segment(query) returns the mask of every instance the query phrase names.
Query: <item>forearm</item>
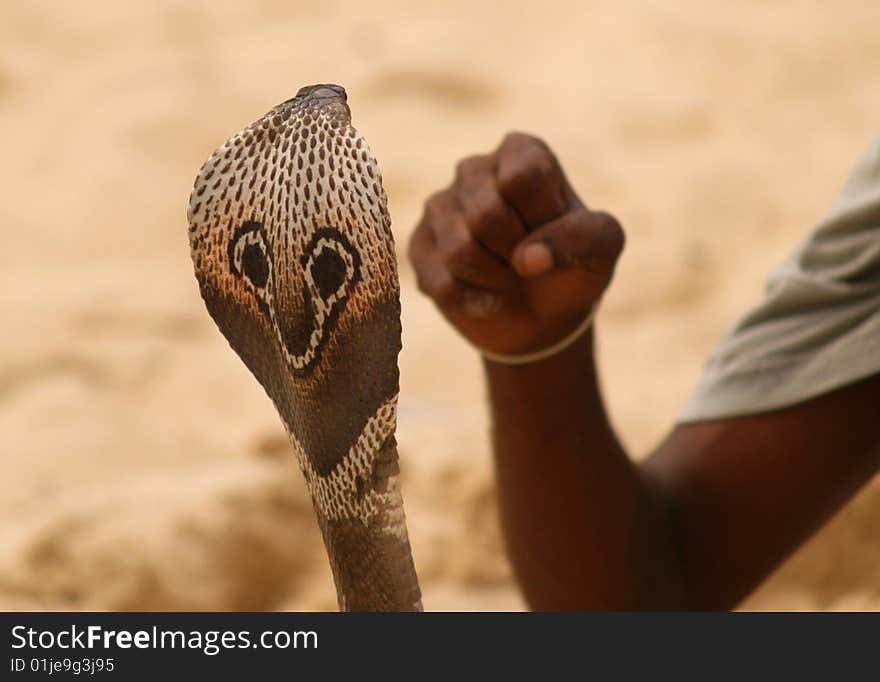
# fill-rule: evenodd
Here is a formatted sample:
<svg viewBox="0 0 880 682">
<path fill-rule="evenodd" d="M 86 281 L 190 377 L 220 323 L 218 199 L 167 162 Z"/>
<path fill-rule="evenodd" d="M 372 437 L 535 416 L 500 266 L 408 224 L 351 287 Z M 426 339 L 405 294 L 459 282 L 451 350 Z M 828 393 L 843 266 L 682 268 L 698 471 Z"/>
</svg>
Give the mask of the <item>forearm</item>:
<svg viewBox="0 0 880 682">
<path fill-rule="evenodd" d="M 485 362 L 492 413 L 501 520 L 511 560 L 530 606 L 538 610 L 589 609 L 671 608 L 678 602 L 675 576 L 665 574 L 676 563 L 666 560 L 669 552 L 662 505 L 656 503 L 652 487 L 628 457 L 610 426 L 600 394 L 593 356 L 592 332 L 567 350 L 543 362 L 517 367 Z"/>
</svg>

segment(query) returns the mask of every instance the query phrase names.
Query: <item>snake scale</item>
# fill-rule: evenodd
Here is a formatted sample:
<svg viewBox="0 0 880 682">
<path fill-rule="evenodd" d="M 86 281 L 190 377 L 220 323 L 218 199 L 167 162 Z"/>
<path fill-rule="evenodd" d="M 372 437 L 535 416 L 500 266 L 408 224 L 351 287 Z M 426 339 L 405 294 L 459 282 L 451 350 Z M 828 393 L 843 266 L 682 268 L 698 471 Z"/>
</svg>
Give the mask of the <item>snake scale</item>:
<svg viewBox="0 0 880 682">
<path fill-rule="evenodd" d="M 397 358 L 401 345 L 399 282 L 387 200 L 378 166 L 365 140 L 353 129 L 345 90 L 336 84 L 307 86 L 220 146 L 199 170 L 189 202 L 188 219 L 192 260 L 203 301 L 222 333 L 271 398 L 283 422 L 307 484 L 330 561 L 341 611 L 421 611 L 421 596 L 411 554 L 401 496 L 395 429 L 399 377 Z"/>
</svg>

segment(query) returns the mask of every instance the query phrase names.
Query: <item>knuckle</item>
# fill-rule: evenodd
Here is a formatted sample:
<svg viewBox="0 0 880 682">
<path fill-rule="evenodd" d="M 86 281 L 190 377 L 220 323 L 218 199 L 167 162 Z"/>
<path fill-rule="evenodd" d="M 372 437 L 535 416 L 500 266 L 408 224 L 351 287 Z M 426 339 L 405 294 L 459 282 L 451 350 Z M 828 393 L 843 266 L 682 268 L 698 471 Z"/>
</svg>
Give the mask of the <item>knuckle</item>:
<svg viewBox="0 0 880 682">
<path fill-rule="evenodd" d="M 431 296 L 429 273 L 429 268 L 424 265 L 417 257 L 412 249 L 414 255 L 411 255 L 411 260 L 413 268 L 413 272 L 417 289 L 422 293 L 426 295 Z"/>
<path fill-rule="evenodd" d="M 447 309 L 454 308 L 458 306 L 461 300 L 461 287 L 451 276 L 442 278 L 435 286 L 431 295 L 440 307 Z"/>
<path fill-rule="evenodd" d="M 531 162 L 530 159 L 521 156 L 516 162 L 509 164 L 506 168 L 500 175 L 498 181 L 500 191 L 506 195 L 515 195 L 529 191 L 535 187 L 540 181 L 542 172 L 540 168 Z"/>
<path fill-rule="evenodd" d="M 414 272 L 417 289 L 422 293 L 430 297 L 433 297 L 433 293 L 431 284 L 431 280 L 428 275 L 428 269 L 414 265 Z"/>
<path fill-rule="evenodd" d="M 415 271 L 416 284 L 417 288 L 421 293 L 431 297 L 432 293 L 431 289 L 423 273 L 417 268 Z"/>
<path fill-rule="evenodd" d="M 445 198 L 446 190 L 442 190 L 432 193 L 427 199 L 425 203 L 425 207 L 429 212 L 437 209 Z"/>
<path fill-rule="evenodd" d="M 559 185 L 562 179 L 561 170 L 555 158 L 545 146 L 536 146 L 532 145 L 521 150 L 500 170 L 498 182 L 502 194 L 519 194 L 538 191 Z"/>
<path fill-rule="evenodd" d="M 407 257 L 416 272 L 420 270 L 426 253 L 425 234 L 429 228 L 423 221 L 418 224 L 410 238 L 407 245 Z"/>
<path fill-rule="evenodd" d="M 446 208 L 449 202 L 448 201 L 449 190 L 442 190 L 431 194 L 425 202 L 425 219 L 431 223 L 435 223 L 438 217 L 446 212 Z"/>
<path fill-rule="evenodd" d="M 496 197 L 484 197 L 476 201 L 470 217 L 468 215 L 468 226 L 472 233 L 478 238 L 487 236 L 492 233 L 496 232 L 498 228 L 503 226 L 506 217 L 506 213 L 500 200 Z"/>
<path fill-rule="evenodd" d="M 451 271 L 456 272 L 469 272 L 473 271 L 479 267 L 479 260 L 477 251 L 474 243 L 470 240 L 463 239 L 452 246 L 445 255 L 444 262 Z"/>
<path fill-rule="evenodd" d="M 534 142 L 528 145 L 524 148 L 523 153 L 533 164 L 545 170 L 553 168 L 555 164 L 555 157 L 552 153 L 547 145 L 541 140 L 535 139 Z"/>
<path fill-rule="evenodd" d="M 539 182 L 546 185 L 557 185 L 557 180 L 561 180 L 562 174 L 561 169 L 555 156 L 545 147 L 531 147 L 525 154 L 525 160 L 530 172 L 529 179 L 534 183 Z"/>
<path fill-rule="evenodd" d="M 603 238 L 612 256 L 617 257 L 622 251 L 625 245 L 625 232 L 617 219 L 611 214 L 604 212 L 597 212 L 597 217 Z"/>
<path fill-rule="evenodd" d="M 510 131 L 504 136 L 499 149 L 521 149 L 529 147 L 539 147 L 546 148 L 546 143 L 541 139 L 531 134 L 520 131 Z"/>
<path fill-rule="evenodd" d="M 471 155 L 460 160 L 456 163 L 455 170 L 455 178 L 456 184 L 460 184 L 463 179 L 472 175 L 485 165 L 486 157 L 481 155 Z"/>
</svg>

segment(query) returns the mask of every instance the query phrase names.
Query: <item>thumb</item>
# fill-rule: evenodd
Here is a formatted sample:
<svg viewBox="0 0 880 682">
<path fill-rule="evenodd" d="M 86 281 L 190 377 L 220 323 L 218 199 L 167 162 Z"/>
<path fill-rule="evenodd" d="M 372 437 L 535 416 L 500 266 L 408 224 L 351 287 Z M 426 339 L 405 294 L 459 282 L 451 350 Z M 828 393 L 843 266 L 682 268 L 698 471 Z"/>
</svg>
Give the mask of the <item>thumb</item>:
<svg viewBox="0 0 880 682">
<path fill-rule="evenodd" d="M 578 268 L 611 272 L 624 245 L 624 233 L 617 220 L 607 213 L 590 211 L 585 208 L 579 208 L 543 225 L 530 233 L 519 242 L 512 253 L 511 262 L 517 273 L 524 278 L 538 277 L 554 272 Z"/>
</svg>

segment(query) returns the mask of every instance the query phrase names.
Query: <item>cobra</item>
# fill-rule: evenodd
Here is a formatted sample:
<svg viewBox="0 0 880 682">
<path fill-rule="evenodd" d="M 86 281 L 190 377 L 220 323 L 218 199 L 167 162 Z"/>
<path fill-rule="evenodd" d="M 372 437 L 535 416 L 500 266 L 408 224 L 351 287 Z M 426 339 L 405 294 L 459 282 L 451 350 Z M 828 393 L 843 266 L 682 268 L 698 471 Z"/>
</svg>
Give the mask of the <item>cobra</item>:
<svg viewBox="0 0 880 682">
<path fill-rule="evenodd" d="M 277 408 L 306 481 L 330 562 L 341 610 L 421 611 L 421 596 L 411 554 L 401 494 L 395 430 L 399 380 L 397 357 L 401 347 L 399 283 L 387 200 L 378 166 L 365 140 L 353 129 L 345 90 L 338 85 L 307 86 L 220 146 L 198 172 L 188 207 L 189 236 L 195 273 L 206 308 L 224 336 L 265 390 Z"/>
</svg>

